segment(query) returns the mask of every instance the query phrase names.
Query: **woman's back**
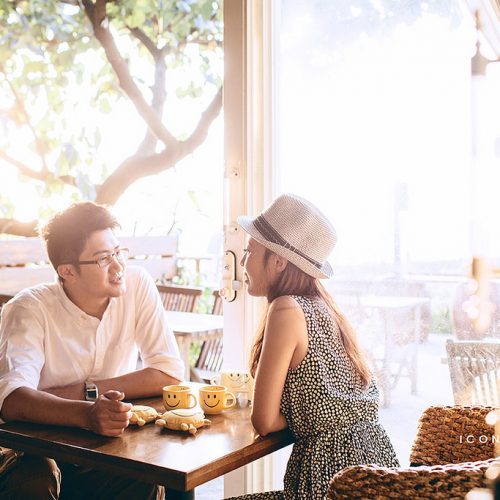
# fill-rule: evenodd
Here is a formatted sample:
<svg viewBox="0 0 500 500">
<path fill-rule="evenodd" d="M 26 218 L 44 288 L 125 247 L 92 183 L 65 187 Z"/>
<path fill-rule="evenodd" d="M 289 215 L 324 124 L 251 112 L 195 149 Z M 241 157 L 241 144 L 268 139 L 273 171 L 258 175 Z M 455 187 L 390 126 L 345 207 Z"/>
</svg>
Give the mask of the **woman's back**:
<svg viewBox="0 0 500 500">
<path fill-rule="evenodd" d="M 281 409 L 296 440 L 285 478 L 285 498 L 323 498 L 329 480 L 335 472 L 347 466 L 368 463 L 397 467 L 398 462 L 391 444 L 384 430 L 378 422 L 378 389 L 373 381 L 364 388 L 347 355 L 341 340 L 339 328 L 322 299 L 299 296 L 294 296 L 304 313 L 306 319 L 309 344 L 307 354 L 298 366 L 289 369 L 281 401 Z"/>
<path fill-rule="evenodd" d="M 282 399 L 281 409 L 289 423 L 293 425 L 292 431 L 298 437 L 332 426 L 339 427 L 353 424 L 361 419 L 366 420 L 377 421 L 379 392 L 374 382 L 365 390 L 346 353 L 341 340 L 339 328 L 324 302 L 318 298 L 294 296 L 304 312 L 307 326 L 309 344 L 306 356 L 296 368 L 289 369 Z"/>
</svg>

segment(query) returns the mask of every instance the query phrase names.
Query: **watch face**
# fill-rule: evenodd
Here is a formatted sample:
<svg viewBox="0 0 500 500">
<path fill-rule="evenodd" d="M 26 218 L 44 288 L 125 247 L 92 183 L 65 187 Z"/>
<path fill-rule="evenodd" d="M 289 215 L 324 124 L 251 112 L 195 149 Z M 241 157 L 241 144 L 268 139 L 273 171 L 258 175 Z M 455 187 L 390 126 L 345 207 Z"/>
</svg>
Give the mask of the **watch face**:
<svg viewBox="0 0 500 500">
<path fill-rule="evenodd" d="M 98 390 L 96 385 L 94 384 L 87 384 L 86 387 L 86 393 L 85 397 L 87 401 L 95 401 L 98 397 Z"/>
<path fill-rule="evenodd" d="M 87 392 L 87 398 L 91 400 L 96 400 L 97 398 L 97 391 L 94 389 L 88 389 Z"/>
</svg>

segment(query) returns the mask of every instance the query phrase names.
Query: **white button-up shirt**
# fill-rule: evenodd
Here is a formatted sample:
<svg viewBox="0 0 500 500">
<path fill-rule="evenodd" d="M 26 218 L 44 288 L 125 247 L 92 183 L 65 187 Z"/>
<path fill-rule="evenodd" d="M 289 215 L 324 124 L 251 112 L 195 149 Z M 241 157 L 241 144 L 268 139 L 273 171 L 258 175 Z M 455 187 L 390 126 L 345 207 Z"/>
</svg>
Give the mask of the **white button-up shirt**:
<svg viewBox="0 0 500 500">
<path fill-rule="evenodd" d="M 154 368 L 182 381 L 184 370 L 177 344 L 167 322 L 162 303 L 153 280 L 145 270 L 139 267 L 126 267 L 126 292 L 123 296 L 110 298 L 108 306 L 101 320 L 88 315 L 74 304 L 66 295 L 61 284 L 57 282 L 41 285 L 24 290 L 3 307 L 0 325 L 0 411 L 6 397 L 17 388 L 24 387 L 43 390 L 47 388 L 65 386 L 91 380 L 113 378 L 136 370 L 138 354 L 140 352 L 144 367 Z"/>
</svg>

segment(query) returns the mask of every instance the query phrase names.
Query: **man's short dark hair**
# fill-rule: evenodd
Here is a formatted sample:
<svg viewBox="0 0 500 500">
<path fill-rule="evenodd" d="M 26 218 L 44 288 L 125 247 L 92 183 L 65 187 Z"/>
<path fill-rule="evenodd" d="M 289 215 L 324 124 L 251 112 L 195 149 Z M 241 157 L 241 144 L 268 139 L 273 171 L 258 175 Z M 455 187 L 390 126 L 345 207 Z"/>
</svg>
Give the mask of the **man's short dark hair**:
<svg viewBox="0 0 500 500">
<path fill-rule="evenodd" d="M 41 235 L 45 242 L 48 256 L 55 270 L 62 264 L 77 263 L 89 237 L 93 232 L 109 229 L 115 230 L 119 225 L 116 219 L 106 207 L 92 202 L 79 202 L 58 213 L 42 228 Z"/>
</svg>

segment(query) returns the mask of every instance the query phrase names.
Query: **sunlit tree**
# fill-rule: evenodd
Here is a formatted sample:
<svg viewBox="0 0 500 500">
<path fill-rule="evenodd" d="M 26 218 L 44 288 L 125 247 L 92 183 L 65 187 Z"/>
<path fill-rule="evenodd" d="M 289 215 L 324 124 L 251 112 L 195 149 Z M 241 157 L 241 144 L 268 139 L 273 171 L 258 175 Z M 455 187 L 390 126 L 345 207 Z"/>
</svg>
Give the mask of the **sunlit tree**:
<svg viewBox="0 0 500 500">
<path fill-rule="evenodd" d="M 86 198 L 111 205 L 138 179 L 172 168 L 202 144 L 222 105 L 222 8 L 220 0 L 60 0 L 0 0 L 0 169 L 15 168 L 19 173 L 19 182 L 36 182 L 39 195 L 48 198 L 55 193 L 63 194 L 69 202 Z M 100 145 L 105 141 L 118 151 L 125 149 L 118 130 L 104 138 L 102 123 L 106 116 L 114 113 L 123 100 L 135 111 L 135 119 L 144 123 L 144 134 L 138 138 L 132 155 L 126 153 L 118 164 L 108 164 L 99 155 Z M 14 204 L 24 202 L 15 199 L 0 186 L 0 233 L 34 236 L 38 220 L 26 224 L 12 218 Z M 173 108 L 179 110 L 178 102 L 184 103 L 191 111 L 196 106 L 195 121 L 184 128 L 179 128 Z M 51 210 L 49 201 L 39 209 L 41 217 Z"/>
</svg>

